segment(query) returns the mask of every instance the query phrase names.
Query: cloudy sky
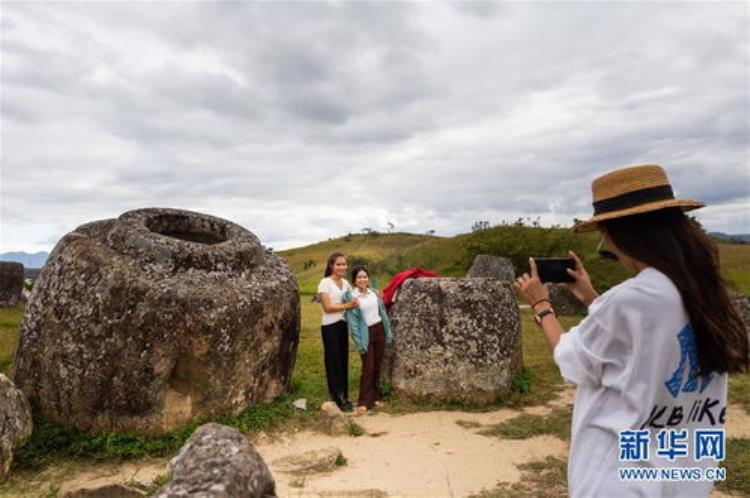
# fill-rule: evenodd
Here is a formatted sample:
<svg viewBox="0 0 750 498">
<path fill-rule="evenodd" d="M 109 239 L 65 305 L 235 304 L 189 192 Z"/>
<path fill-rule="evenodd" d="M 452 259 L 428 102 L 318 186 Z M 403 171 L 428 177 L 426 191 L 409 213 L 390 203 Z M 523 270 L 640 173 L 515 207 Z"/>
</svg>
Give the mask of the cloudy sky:
<svg viewBox="0 0 750 498">
<path fill-rule="evenodd" d="M 654 162 L 665 165 L 679 196 L 699 199 L 711 204 L 698 217 L 711 230 L 750 234 L 750 14 L 747 2 L 715 3 L 544 3 L 190 2 L 2 2 L 2 132 L 0 250 L 50 250 L 61 235 L 90 220 L 114 217 L 130 209 L 154 206 L 187 208 L 228 218 L 255 232 L 265 244 L 280 250 L 371 227 L 384 231 L 390 221 L 397 230 L 451 235 L 468 231 L 475 220 L 499 221 L 539 216 L 544 224 L 566 224 L 590 214 L 590 180 L 620 165 Z"/>
</svg>

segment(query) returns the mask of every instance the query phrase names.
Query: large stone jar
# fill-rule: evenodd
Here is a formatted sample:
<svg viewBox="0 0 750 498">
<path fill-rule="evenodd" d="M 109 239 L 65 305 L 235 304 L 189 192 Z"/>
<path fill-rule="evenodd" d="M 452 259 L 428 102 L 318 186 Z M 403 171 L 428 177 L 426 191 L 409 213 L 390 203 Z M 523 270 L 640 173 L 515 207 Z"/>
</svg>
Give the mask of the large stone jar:
<svg viewBox="0 0 750 498">
<path fill-rule="evenodd" d="M 405 281 L 400 291 L 398 299 L 390 311 L 395 339 L 390 351 L 386 374 L 396 392 L 406 396 L 434 401 L 486 404 L 508 392 L 513 377 L 520 373 L 522 366 L 521 331 L 519 311 L 512 284 L 496 278 L 425 278 Z"/>
<path fill-rule="evenodd" d="M 15 451 L 31 435 L 33 426 L 30 405 L 20 390 L 4 375 L 0 373 L 0 482 L 4 481 L 10 471 Z"/>
<path fill-rule="evenodd" d="M 21 300 L 24 283 L 24 267 L 21 263 L 4 261 L 0 261 L 0 307 L 10 307 L 15 305 Z"/>
<path fill-rule="evenodd" d="M 228 412 L 239 413 L 248 405 L 273 399 L 289 386 L 299 338 L 299 301 L 295 277 L 284 261 L 261 245 L 256 236 L 242 227 L 224 219 L 188 211 L 156 208 L 125 212 L 121 217 L 82 225 L 59 240 L 36 283 L 24 316 L 16 360 L 15 382 L 45 418 L 93 432 L 123 430 L 154 434 L 171 430 L 195 418 Z"/>
<path fill-rule="evenodd" d="M 466 275 L 467 278 L 475 278 L 479 277 L 490 278 L 497 278 L 501 280 L 513 283 L 515 280 L 515 273 L 513 264 L 511 259 L 499 256 L 487 255 L 481 254 L 476 256 L 472 265 Z"/>
</svg>

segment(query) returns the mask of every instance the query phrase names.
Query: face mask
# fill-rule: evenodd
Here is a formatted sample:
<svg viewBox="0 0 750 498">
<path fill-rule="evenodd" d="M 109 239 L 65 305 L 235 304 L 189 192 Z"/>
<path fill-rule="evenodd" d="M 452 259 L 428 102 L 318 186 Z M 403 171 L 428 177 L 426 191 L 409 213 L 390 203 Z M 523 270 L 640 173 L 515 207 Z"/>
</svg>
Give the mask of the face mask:
<svg viewBox="0 0 750 498">
<path fill-rule="evenodd" d="M 604 238 L 602 238 L 599 243 L 597 247 L 597 253 L 602 257 L 610 260 L 617 261 L 618 259 L 616 255 L 610 251 L 604 248 Z"/>
</svg>

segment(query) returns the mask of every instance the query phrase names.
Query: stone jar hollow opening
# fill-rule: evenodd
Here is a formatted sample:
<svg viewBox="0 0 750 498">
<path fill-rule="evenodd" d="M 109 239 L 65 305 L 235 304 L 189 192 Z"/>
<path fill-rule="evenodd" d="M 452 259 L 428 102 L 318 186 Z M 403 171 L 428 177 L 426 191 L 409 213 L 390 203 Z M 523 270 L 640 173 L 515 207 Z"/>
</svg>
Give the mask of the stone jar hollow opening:
<svg viewBox="0 0 750 498">
<path fill-rule="evenodd" d="M 147 228 L 152 232 L 168 237 L 185 241 L 209 245 L 214 245 L 226 242 L 229 238 L 228 227 L 224 225 L 197 217 L 178 214 L 160 214 L 148 218 L 145 222 Z"/>
</svg>

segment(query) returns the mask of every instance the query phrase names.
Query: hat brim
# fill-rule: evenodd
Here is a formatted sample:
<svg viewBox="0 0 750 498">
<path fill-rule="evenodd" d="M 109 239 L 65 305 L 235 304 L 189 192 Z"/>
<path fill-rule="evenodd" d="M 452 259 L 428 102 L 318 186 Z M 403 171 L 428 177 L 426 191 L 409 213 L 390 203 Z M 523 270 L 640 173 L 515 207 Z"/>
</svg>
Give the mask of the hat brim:
<svg viewBox="0 0 750 498">
<path fill-rule="evenodd" d="M 634 215 L 658 210 L 673 207 L 679 207 L 684 211 L 688 211 L 704 207 L 705 203 L 698 201 L 686 199 L 669 199 L 650 203 L 642 204 L 638 206 L 622 210 L 619 210 L 601 214 L 580 222 L 573 227 L 574 232 L 579 233 L 594 231 L 598 229 L 598 223 L 604 221 L 622 217 Z"/>
</svg>

